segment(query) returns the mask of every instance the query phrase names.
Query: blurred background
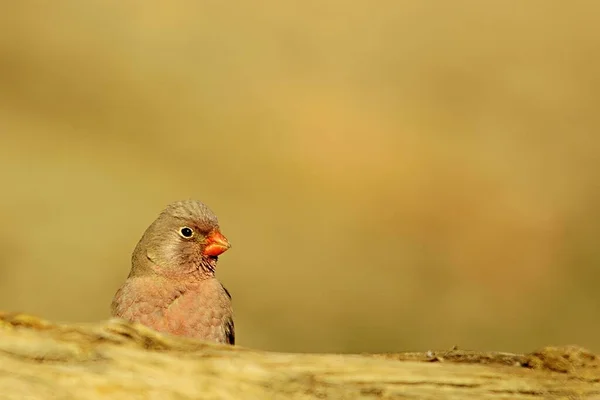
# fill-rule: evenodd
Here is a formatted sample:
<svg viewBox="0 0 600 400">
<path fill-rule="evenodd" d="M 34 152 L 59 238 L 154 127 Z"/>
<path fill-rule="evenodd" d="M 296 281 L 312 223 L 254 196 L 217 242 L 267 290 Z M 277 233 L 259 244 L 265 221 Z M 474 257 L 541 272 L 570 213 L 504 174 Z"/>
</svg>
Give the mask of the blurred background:
<svg viewBox="0 0 600 400">
<path fill-rule="evenodd" d="M 238 344 L 261 349 L 308 352 L 370 352 L 459 348 L 526 352 L 549 344 L 578 344 L 600 352 L 600 135 L 600 2 L 496 1 L 322 1 L 260 2 L 172 1 L 118 2 L 65 0 L 60 2 L 2 2 L 0 15 L 0 310 L 28 312 L 58 321 L 94 321 L 108 318 L 112 296 L 129 272 L 131 251 L 148 225 L 170 201 L 188 198 L 202 199 L 218 214 L 223 231 L 234 247 L 220 258 L 218 276 L 234 296 Z"/>
</svg>

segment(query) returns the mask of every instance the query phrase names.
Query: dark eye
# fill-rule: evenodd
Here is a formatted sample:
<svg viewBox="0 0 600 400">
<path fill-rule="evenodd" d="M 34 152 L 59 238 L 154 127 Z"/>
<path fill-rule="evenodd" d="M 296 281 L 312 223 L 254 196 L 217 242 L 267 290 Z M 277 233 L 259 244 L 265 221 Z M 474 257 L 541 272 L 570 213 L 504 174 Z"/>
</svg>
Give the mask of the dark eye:
<svg viewBox="0 0 600 400">
<path fill-rule="evenodd" d="M 191 228 L 187 227 L 182 227 L 181 229 L 180 227 L 179 233 L 182 237 L 186 238 L 190 238 L 193 236 L 194 232 Z"/>
</svg>

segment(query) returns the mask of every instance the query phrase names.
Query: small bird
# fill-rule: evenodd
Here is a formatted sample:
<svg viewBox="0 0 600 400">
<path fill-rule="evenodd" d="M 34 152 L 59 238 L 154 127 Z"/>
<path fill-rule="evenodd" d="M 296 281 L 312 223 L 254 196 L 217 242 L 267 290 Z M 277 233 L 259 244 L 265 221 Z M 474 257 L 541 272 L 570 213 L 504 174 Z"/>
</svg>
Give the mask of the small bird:
<svg viewBox="0 0 600 400">
<path fill-rule="evenodd" d="M 215 277 L 215 272 L 218 256 L 230 248 L 230 244 L 220 231 L 217 216 L 203 203 L 193 199 L 171 203 L 146 230 L 134 250 L 132 257 L 132 267 L 128 278 L 115 295 L 112 304 L 112 315 L 132 322 L 137 322 L 163 333 L 234 345 L 235 341 L 233 314 L 230 294 Z"/>
</svg>

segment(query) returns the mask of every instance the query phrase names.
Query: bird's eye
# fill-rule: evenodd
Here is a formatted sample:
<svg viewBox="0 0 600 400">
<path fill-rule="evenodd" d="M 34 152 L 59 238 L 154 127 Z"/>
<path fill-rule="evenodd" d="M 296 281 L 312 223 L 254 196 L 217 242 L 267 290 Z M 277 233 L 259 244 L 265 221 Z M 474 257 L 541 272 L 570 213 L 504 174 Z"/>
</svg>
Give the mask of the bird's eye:
<svg viewBox="0 0 600 400">
<path fill-rule="evenodd" d="M 180 227 L 179 234 L 184 238 L 190 238 L 193 236 L 194 232 L 191 228 L 187 227 L 182 227 L 181 229 Z"/>
</svg>

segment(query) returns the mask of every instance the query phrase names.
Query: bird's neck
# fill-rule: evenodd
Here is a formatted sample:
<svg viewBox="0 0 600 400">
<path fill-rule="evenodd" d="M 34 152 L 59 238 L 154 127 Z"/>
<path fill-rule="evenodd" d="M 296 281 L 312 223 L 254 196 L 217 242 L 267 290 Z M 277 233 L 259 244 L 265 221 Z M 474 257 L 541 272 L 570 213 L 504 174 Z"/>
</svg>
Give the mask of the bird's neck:
<svg viewBox="0 0 600 400">
<path fill-rule="evenodd" d="M 195 267 L 187 269 L 179 268 L 165 268 L 156 264 L 149 259 L 141 260 L 136 260 L 137 262 L 132 263 L 132 268 L 128 277 L 133 277 L 154 276 L 163 278 L 174 282 L 189 283 L 197 282 L 214 278 L 215 274 L 214 269 L 200 268 Z"/>
<path fill-rule="evenodd" d="M 148 275 L 161 276 L 175 281 L 186 282 L 195 282 L 213 278 L 215 277 L 216 259 L 201 259 L 199 265 L 187 264 L 186 266 L 166 267 L 149 258 L 141 239 L 132 255 L 132 268 L 129 276 L 141 276 Z"/>
</svg>

